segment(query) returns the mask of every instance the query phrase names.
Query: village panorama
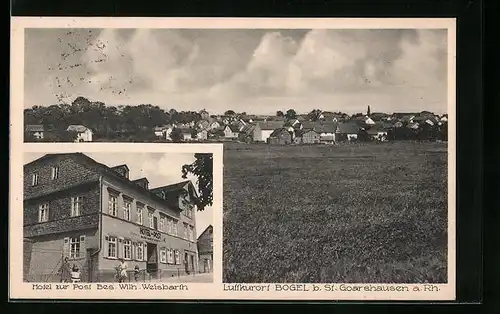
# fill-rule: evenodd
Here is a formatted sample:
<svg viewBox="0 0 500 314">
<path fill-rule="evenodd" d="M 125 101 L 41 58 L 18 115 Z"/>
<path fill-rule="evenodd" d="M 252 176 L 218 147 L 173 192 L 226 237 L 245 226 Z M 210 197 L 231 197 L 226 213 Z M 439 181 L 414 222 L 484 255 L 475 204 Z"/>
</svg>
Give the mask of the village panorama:
<svg viewBox="0 0 500 314">
<path fill-rule="evenodd" d="M 221 114 L 213 114 L 206 110 L 190 111 L 164 110 L 154 105 L 118 106 L 107 105 L 101 102 L 94 102 L 80 96 L 71 103 L 46 106 L 35 106 L 24 110 L 24 142 L 207 142 L 265 143 L 275 145 L 329 144 L 361 142 L 380 142 L 406 140 L 431 141 L 447 141 L 448 114 L 439 115 L 428 111 L 383 113 L 372 109 L 368 104 L 366 112 L 349 115 L 340 111 L 334 112 L 315 109 L 305 113 L 299 113 L 292 109 L 277 111 L 275 115 L 256 115 L 251 113 L 228 110 Z"/>
</svg>

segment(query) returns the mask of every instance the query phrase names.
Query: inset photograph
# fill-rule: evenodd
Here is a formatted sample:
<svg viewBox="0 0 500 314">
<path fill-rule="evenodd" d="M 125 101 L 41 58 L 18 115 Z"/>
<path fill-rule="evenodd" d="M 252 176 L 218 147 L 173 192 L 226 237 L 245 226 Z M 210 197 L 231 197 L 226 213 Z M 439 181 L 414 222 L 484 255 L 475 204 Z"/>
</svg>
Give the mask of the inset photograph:
<svg viewBox="0 0 500 314">
<path fill-rule="evenodd" d="M 213 153 L 167 153 L 65 152 L 57 153 L 25 152 L 24 159 L 23 282 L 198 282 L 213 282 L 213 164 Z"/>
</svg>

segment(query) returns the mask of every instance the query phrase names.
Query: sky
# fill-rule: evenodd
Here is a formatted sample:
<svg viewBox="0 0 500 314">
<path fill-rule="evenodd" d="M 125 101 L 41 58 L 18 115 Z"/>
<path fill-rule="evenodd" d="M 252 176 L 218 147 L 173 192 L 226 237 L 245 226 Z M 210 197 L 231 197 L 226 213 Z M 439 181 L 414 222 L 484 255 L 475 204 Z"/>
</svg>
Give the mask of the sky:
<svg viewBox="0 0 500 314">
<path fill-rule="evenodd" d="M 151 188 L 177 183 L 186 180 L 181 177 L 181 171 L 182 165 L 192 163 L 195 159 L 194 154 L 186 153 L 165 154 L 163 153 L 129 153 L 125 154 L 85 152 L 86 155 L 100 163 L 111 167 L 123 164 L 127 164 L 130 170 L 129 175 L 131 180 L 147 177 Z M 196 211 L 196 231 L 198 236 L 211 224 L 213 224 L 213 207 L 207 207 L 202 211 Z M 25 153 L 24 158 L 24 164 L 28 163 L 45 155 L 47 153 Z M 196 177 L 192 176 L 187 177 L 197 186 L 196 181 Z"/>
<path fill-rule="evenodd" d="M 79 96 L 113 105 L 154 104 L 164 109 L 197 110 L 205 109 L 211 113 L 221 113 L 227 110 L 257 114 L 275 114 L 277 110 L 294 109 L 298 112 L 308 112 L 313 109 L 351 113 L 364 112 L 369 104 L 372 112 L 403 112 L 427 110 L 439 113 L 447 112 L 447 29 L 314 29 L 310 30 L 290 29 L 32 29 L 25 29 L 25 107 L 71 102 Z"/>
</svg>

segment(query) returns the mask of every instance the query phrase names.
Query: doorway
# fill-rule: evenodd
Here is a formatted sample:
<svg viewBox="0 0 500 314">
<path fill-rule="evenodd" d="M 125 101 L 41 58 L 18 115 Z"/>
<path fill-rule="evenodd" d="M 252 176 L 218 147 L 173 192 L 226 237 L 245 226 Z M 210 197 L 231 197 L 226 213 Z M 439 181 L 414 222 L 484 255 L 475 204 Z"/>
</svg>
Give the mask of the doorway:
<svg viewBox="0 0 500 314">
<path fill-rule="evenodd" d="M 153 243 L 147 243 L 147 260 L 146 271 L 151 274 L 154 278 L 156 278 L 158 270 L 158 262 L 157 245 Z"/>
<path fill-rule="evenodd" d="M 194 257 L 193 255 L 189 255 L 189 261 L 191 272 L 195 273 L 193 272 L 195 272 Z"/>
</svg>

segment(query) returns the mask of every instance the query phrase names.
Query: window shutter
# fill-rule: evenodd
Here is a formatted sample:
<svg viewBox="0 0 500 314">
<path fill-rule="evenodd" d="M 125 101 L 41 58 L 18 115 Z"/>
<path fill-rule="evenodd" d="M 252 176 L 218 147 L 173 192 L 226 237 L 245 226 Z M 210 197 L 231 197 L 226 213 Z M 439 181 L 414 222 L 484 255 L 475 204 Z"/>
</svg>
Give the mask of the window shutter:
<svg viewBox="0 0 500 314">
<path fill-rule="evenodd" d="M 124 245 L 123 238 L 121 237 L 119 238 L 118 239 L 118 246 L 117 244 L 118 255 L 117 253 L 118 258 L 123 258 L 124 256 L 123 257 Z"/>
<path fill-rule="evenodd" d="M 147 261 L 147 242 L 144 242 L 143 245 L 143 261 Z"/>
<path fill-rule="evenodd" d="M 86 255 L 86 248 L 85 237 L 86 239 L 85 235 L 81 235 L 83 236 L 80 236 L 80 257 L 85 257 Z"/>
<path fill-rule="evenodd" d="M 136 242 L 131 242 L 131 256 L 130 256 L 132 260 L 135 260 L 136 256 Z"/>
<path fill-rule="evenodd" d="M 112 209 L 112 196 L 110 196 L 108 202 L 108 212 L 111 216 L 113 214 Z"/>
<path fill-rule="evenodd" d="M 109 257 L 108 248 L 109 250 L 109 245 L 108 240 L 109 242 L 109 236 L 105 236 L 103 242 L 103 251 L 104 257 Z"/>
<path fill-rule="evenodd" d="M 68 257 L 69 255 L 69 237 L 65 237 L 63 241 L 63 255 L 64 257 Z"/>
</svg>

